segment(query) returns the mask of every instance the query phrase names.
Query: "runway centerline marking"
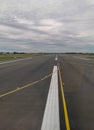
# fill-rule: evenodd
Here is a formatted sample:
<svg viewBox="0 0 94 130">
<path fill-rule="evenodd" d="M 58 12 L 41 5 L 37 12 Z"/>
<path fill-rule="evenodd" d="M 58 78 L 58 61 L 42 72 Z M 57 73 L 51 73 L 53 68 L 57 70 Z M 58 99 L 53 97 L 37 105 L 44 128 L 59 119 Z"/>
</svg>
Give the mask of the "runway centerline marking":
<svg viewBox="0 0 94 130">
<path fill-rule="evenodd" d="M 54 66 L 53 71 L 53 72 L 52 76 L 49 90 L 47 100 L 45 109 L 44 113 L 43 120 L 41 128 L 41 130 L 60 130 L 60 126 L 59 113 L 59 105 L 58 90 L 58 73 L 57 66 Z"/>
<path fill-rule="evenodd" d="M 56 54 L 55 61 L 59 60 L 58 59 L 57 55 Z"/>
</svg>

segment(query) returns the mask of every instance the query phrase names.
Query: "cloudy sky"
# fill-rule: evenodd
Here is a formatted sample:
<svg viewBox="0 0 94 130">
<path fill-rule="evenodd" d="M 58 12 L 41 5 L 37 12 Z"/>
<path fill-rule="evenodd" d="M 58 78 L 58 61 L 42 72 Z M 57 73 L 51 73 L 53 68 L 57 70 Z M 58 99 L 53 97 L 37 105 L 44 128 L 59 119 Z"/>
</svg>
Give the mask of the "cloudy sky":
<svg viewBox="0 0 94 130">
<path fill-rule="evenodd" d="M 0 51 L 15 51 L 34 52 L 94 52 L 94 0 L 0 0 Z"/>
</svg>

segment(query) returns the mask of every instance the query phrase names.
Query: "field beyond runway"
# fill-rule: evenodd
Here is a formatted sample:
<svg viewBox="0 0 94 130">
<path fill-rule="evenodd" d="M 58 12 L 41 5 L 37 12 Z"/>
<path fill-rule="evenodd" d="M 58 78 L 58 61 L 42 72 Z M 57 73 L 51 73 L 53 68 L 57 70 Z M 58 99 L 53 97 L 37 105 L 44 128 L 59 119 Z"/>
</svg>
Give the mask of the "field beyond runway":
<svg viewBox="0 0 94 130">
<path fill-rule="evenodd" d="M 68 115 L 67 116 L 69 120 L 69 124 L 70 130 L 94 130 L 94 122 L 93 124 L 94 118 L 94 93 L 93 95 L 94 89 L 94 79 L 93 81 L 94 73 L 94 60 L 89 60 L 85 58 L 76 56 L 54 55 L 48 55 L 46 56 L 38 56 L 25 59 L 13 62 L 3 63 L 5 64 L 0 64 L 0 130 L 46 130 L 47 128 L 54 130 L 57 128 L 57 130 L 68 130 L 68 123 L 65 116 L 66 110 Z M 48 122 L 49 126 L 46 125 L 46 129 L 42 128 L 44 118 L 44 125 L 46 120 L 50 117 L 50 121 L 56 121 L 56 127 L 52 126 L 53 122 L 52 124 Z M 62 78 L 61 81 L 63 83 L 64 95 L 62 96 L 60 84 L 60 76 L 57 77 L 58 71 L 58 64 Z M 62 97 L 65 98 L 65 104 L 66 106 L 64 111 L 64 99 L 62 102 Z M 52 108 L 51 115 L 50 113 L 51 107 Z M 48 108 L 49 112 L 45 112 Z M 56 113 L 56 117 L 52 117 L 55 116 L 54 112 Z M 55 72 L 53 70 L 55 66 Z M 50 101 L 54 101 L 51 104 Z M 55 85 L 57 87 L 54 89 Z M 46 116 L 49 114 L 50 116 Z M 59 100 L 58 98 L 59 95 Z M 57 107 L 52 107 L 55 106 Z"/>
</svg>

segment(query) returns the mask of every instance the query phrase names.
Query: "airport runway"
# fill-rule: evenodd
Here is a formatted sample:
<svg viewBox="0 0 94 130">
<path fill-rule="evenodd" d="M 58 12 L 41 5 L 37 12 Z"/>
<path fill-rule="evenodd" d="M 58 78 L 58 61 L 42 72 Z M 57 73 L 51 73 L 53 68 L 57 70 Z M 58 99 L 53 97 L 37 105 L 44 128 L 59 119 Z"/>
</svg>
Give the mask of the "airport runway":
<svg viewBox="0 0 94 130">
<path fill-rule="evenodd" d="M 94 118 L 94 81 L 93 79 L 94 75 L 94 61 L 77 57 L 60 55 L 49 55 L 47 56 L 40 56 L 9 63 L 0 64 L 0 130 L 48 130 L 48 128 L 52 130 L 93 130 L 94 128 L 94 122 L 93 124 Z M 59 66 L 60 72 L 62 76 L 62 80 L 64 85 L 64 93 L 65 99 L 68 115 L 70 129 L 68 129 L 68 124 L 65 120 L 64 102 L 62 102 L 62 94 L 60 86 L 60 78 L 58 75 L 58 64 Z M 55 123 L 54 127 L 52 126 L 51 121 L 54 121 Z M 33 86 L 32 83 L 36 83 Z"/>
</svg>

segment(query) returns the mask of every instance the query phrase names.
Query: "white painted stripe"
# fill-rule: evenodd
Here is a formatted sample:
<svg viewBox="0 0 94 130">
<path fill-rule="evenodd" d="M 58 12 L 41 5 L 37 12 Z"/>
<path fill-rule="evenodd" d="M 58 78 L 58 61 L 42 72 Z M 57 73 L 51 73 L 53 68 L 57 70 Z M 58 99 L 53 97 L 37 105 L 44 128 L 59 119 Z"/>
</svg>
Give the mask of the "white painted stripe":
<svg viewBox="0 0 94 130">
<path fill-rule="evenodd" d="M 25 60 L 32 59 L 31 57 L 29 58 L 24 58 L 16 60 L 12 60 L 3 62 L 0 62 L 0 64 L 4 64 L 16 62 Z"/>
<path fill-rule="evenodd" d="M 55 61 L 59 60 L 58 59 L 57 55 L 56 54 Z"/>
<path fill-rule="evenodd" d="M 58 90 L 58 79 L 57 66 L 54 66 L 53 72 L 50 85 L 49 91 L 47 99 L 47 101 L 44 114 L 42 125 L 41 130 L 60 130 L 60 126 L 59 113 L 59 105 Z"/>
<path fill-rule="evenodd" d="M 91 59 L 82 57 L 74 56 L 73 55 L 74 58 L 84 60 L 93 60 Z"/>
</svg>

